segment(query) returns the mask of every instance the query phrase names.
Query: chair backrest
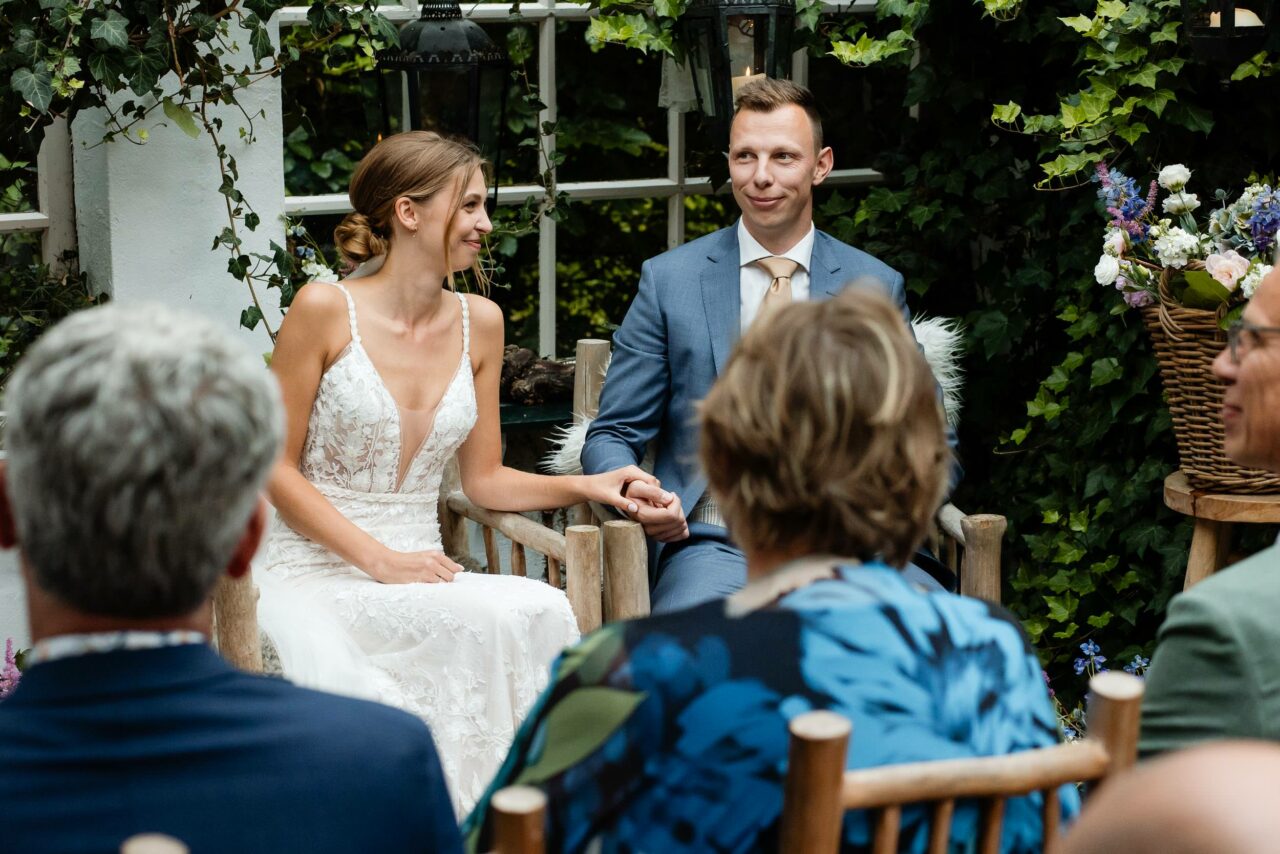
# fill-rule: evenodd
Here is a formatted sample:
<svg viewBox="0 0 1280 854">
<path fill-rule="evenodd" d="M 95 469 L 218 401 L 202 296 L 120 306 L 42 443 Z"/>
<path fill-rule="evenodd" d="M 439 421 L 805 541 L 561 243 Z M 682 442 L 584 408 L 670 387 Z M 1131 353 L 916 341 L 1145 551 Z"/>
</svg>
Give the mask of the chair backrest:
<svg viewBox="0 0 1280 854">
<path fill-rule="evenodd" d="M 1044 850 L 1052 851 L 1059 833 L 1058 787 L 1066 783 L 1095 781 L 1099 783 L 1136 762 L 1143 681 L 1127 674 L 1107 671 L 1091 679 L 1087 737 L 1081 741 L 1001 756 L 902 764 L 854 771 L 843 770 L 852 724 L 832 712 L 815 712 L 793 718 L 779 850 L 817 854 L 839 851 L 844 811 L 856 809 L 874 810 L 872 850 L 876 854 L 896 853 L 903 805 L 932 803 L 928 852 L 947 852 L 956 800 L 979 798 L 982 806 L 976 850 L 982 854 L 998 853 L 1005 799 L 1040 791 L 1044 800 L 1042 813 Z"/>
<path fill-rule="evenodd" d="M 494 818 L 494 847 L 491 854 L 545 854 L 546 849 L 544 828 L 547 799 L 541 789 L 525 786 L 509 786 L 494 793 L 490 803 Z"/>
</svg>

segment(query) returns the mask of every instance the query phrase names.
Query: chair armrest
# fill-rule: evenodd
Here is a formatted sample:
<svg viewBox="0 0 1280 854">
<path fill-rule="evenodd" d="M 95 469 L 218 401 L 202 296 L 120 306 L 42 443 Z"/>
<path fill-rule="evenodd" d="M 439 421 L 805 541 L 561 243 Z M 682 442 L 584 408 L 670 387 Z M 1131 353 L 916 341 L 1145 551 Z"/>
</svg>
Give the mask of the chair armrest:
<svg viewBox="0 0 1280 854">
<path fill-rule="evenodd" d="M 447 503 L 449 509 L 461 516 L 497 531 L 514 542 L 538 552 L 561 563 L 566 561 L 566 543 L 565 536 L 518 513 L 491 510 L 477 506 L 460 491 L 455 491 L 448 496 Z"/>
</svg>

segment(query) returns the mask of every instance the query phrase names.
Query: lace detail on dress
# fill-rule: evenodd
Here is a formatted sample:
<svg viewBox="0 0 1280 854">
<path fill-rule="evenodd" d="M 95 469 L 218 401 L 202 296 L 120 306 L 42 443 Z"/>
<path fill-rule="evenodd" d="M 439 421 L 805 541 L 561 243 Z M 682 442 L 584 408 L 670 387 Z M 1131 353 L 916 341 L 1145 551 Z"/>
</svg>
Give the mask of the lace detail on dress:
<svg viewBox="0 0 1280 854">
<path fill-rule="evenodd" d="M 259 573 L 269 573 L 271 583 L 263 585 L 263 625 L 277 645 L 287 675 L 306 673 L 310 684 L 330 690 L 352 691 L 356 681 L 384 701 L 423 716 L 430 723 L 459 814 L 470 808 L 498 768 L 520 722 L 548 680 L 550 661 L 579 635 L 564 593 L 543 583 L 516 577 L 461 574 L 450 584 L 383 585 L 317 543 L 297 533 L 276 518 Z M 353 297 L 345 286 L 333 283 L 346 297 L 352 341 L 320 378 L 300 459 L 300 472 L 347 518 L 387 547 L 402 552 L 441 550 L 437 508 L 443 471 L 476 422 L 477 412 L 469 340 L 469 306 L 460 293 L 462 348 L 460 361 L 436 408 L 432 424 L 401 475 L 402 435 L 401 412 L 363 347 Z M 321 646 L 301 635 L 307 614 L 295 614 L 287 626 L 281 613 L 290 609 L 318 613 L 309 631 L 343 632 L 356 661 L 339 665 L 307 658 Z M 288 608 L 266 598 L 287 596 Z M 377 671 L 349 675 L 354 668 Z M 325 654 L 337 656 L 329 643 Z"/>
</svg>

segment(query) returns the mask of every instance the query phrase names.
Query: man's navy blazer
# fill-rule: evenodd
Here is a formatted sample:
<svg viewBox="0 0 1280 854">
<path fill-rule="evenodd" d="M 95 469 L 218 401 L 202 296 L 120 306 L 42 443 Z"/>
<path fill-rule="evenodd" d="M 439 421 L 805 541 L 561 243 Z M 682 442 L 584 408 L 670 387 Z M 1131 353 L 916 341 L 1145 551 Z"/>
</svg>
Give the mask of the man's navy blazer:
<svg viewBox="0 0 1280 854">
<path fill-rule="evenodd" d="M 231 667 L 206 645 L 91 654 L 55 660 L 32 667 L 0 710 L 0 852 L 115 852 L 126 838 L 144 832 L 165 833 L 186 843 L 192 852 L 461 852 L 459 833 L 430 733 L 420 719 L 383 705 L 301 689 L 282 680 L 246 674 Z"/>
<path fill-rule="evenodd" d="M 588 430 L 582 453 L 583 471 L 591 475 L 641 461 L 650 442 L 655 441 L 655 473 L 664 488 L 677 494 L 687 515 L 706 488 L 706 479 L 698 465 L 698 432 L 695 421 L 696 403 L 704 398 L 725 366 L 740 334 L 740 256 L 737 225 L 698 239 L 644 262 L 638 292 L 613 339 L 613 356 L 601 396 L 599 413 Z M 839 293 L 850 283 L 865 282 L 879 288 L 907 315 L 903 277 L 883 262 L 820 231 L 815 231 L 810 267 L 810 300 L 825 300 Z"/>
</svg>

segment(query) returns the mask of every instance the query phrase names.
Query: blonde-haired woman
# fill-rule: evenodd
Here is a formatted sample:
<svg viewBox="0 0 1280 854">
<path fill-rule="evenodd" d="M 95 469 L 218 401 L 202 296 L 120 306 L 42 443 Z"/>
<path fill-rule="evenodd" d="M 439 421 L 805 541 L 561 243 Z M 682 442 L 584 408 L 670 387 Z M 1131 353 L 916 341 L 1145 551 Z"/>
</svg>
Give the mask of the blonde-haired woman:
<svg viewBox="0 0 1280 854">
<path fill-rule="evenodd" d="M 851 287 L 827 302 L 797 302 L 751 326 L 701 407 L 701 456 L 715 500 L 747 558 L 748 584 L 728 599 L 600 630 L 560 658 L 553 684 L 523 727 L 493 788 L 519 781 L 549 792 L 548 851 L 775 851 L 787 752 L 787 719 L 815 708 L 836 710 L 854 721 L 848 767 L 997 754 L 1056 743 L 1057 729 L 1038 661 L 1015 620 L 995 605 L 913 585 L 899 572 L 922 540 L 944 489 L 949 455 L 934 381 L 896 306 L 876 290 Z M 1040 796 L 1009 801 L 1002 850 L 1033 851 L 1040 847 Z M 927 812 L 906 811 L 902 850 L 923 851 L 927 841 Z M 843 850 L 861 851 L 869 840 L 867 816 L 852 814 L 846 819 Z M 977 817 L 973 805 L 960 805 L 955 813 L 953 840 L 973 840 Z M 471 850 L 484 850 L 487 798 L 464 827 Z M 1079 808 L 1073 787 L 1059 795 L 1067 815 Z"/>
<path fill-rule="evenodd" d="M 427 132 L 408 132 L 382 140 L 362 161 L 349 184 L 353 208 L 334 234 L 339 248 L 350 262 L 382 261 L 376 270 L 354 281 L 309 284 L 298 293 L 279 333 L 271 365 L 281 384 L 287 415 L 287 447 L 268 484 L 278 516 L 258 578 L 263 590 L 262 621 L 279 650 L 285 674 L 308 685 L 374 695 L 422 716 L 431 726 L 458 811 L 472 805 L 505 754 L 516 727 L 547 680 L 549 662 L 577 637 L 575 619 L 562 592 L 519 577 L 464 574 L 442 551 L 436 507 L 444 467 L 456 451 L 464 492 L 480 506 L 515 511 L 549 508 L 591 500 L 627 507 L 621 488 L 632 479 L 653 479 L 635 467 L 595 477 L 544 477 L 512 470 L 501 465 L 498 389 L 503 349 L 503 319 L 499 307 L 482 296 L 451 291 L 454 273 L 476 266 L 491 226 L 485 210 L 484 164 L 474 147 Z"/>
</svg>

